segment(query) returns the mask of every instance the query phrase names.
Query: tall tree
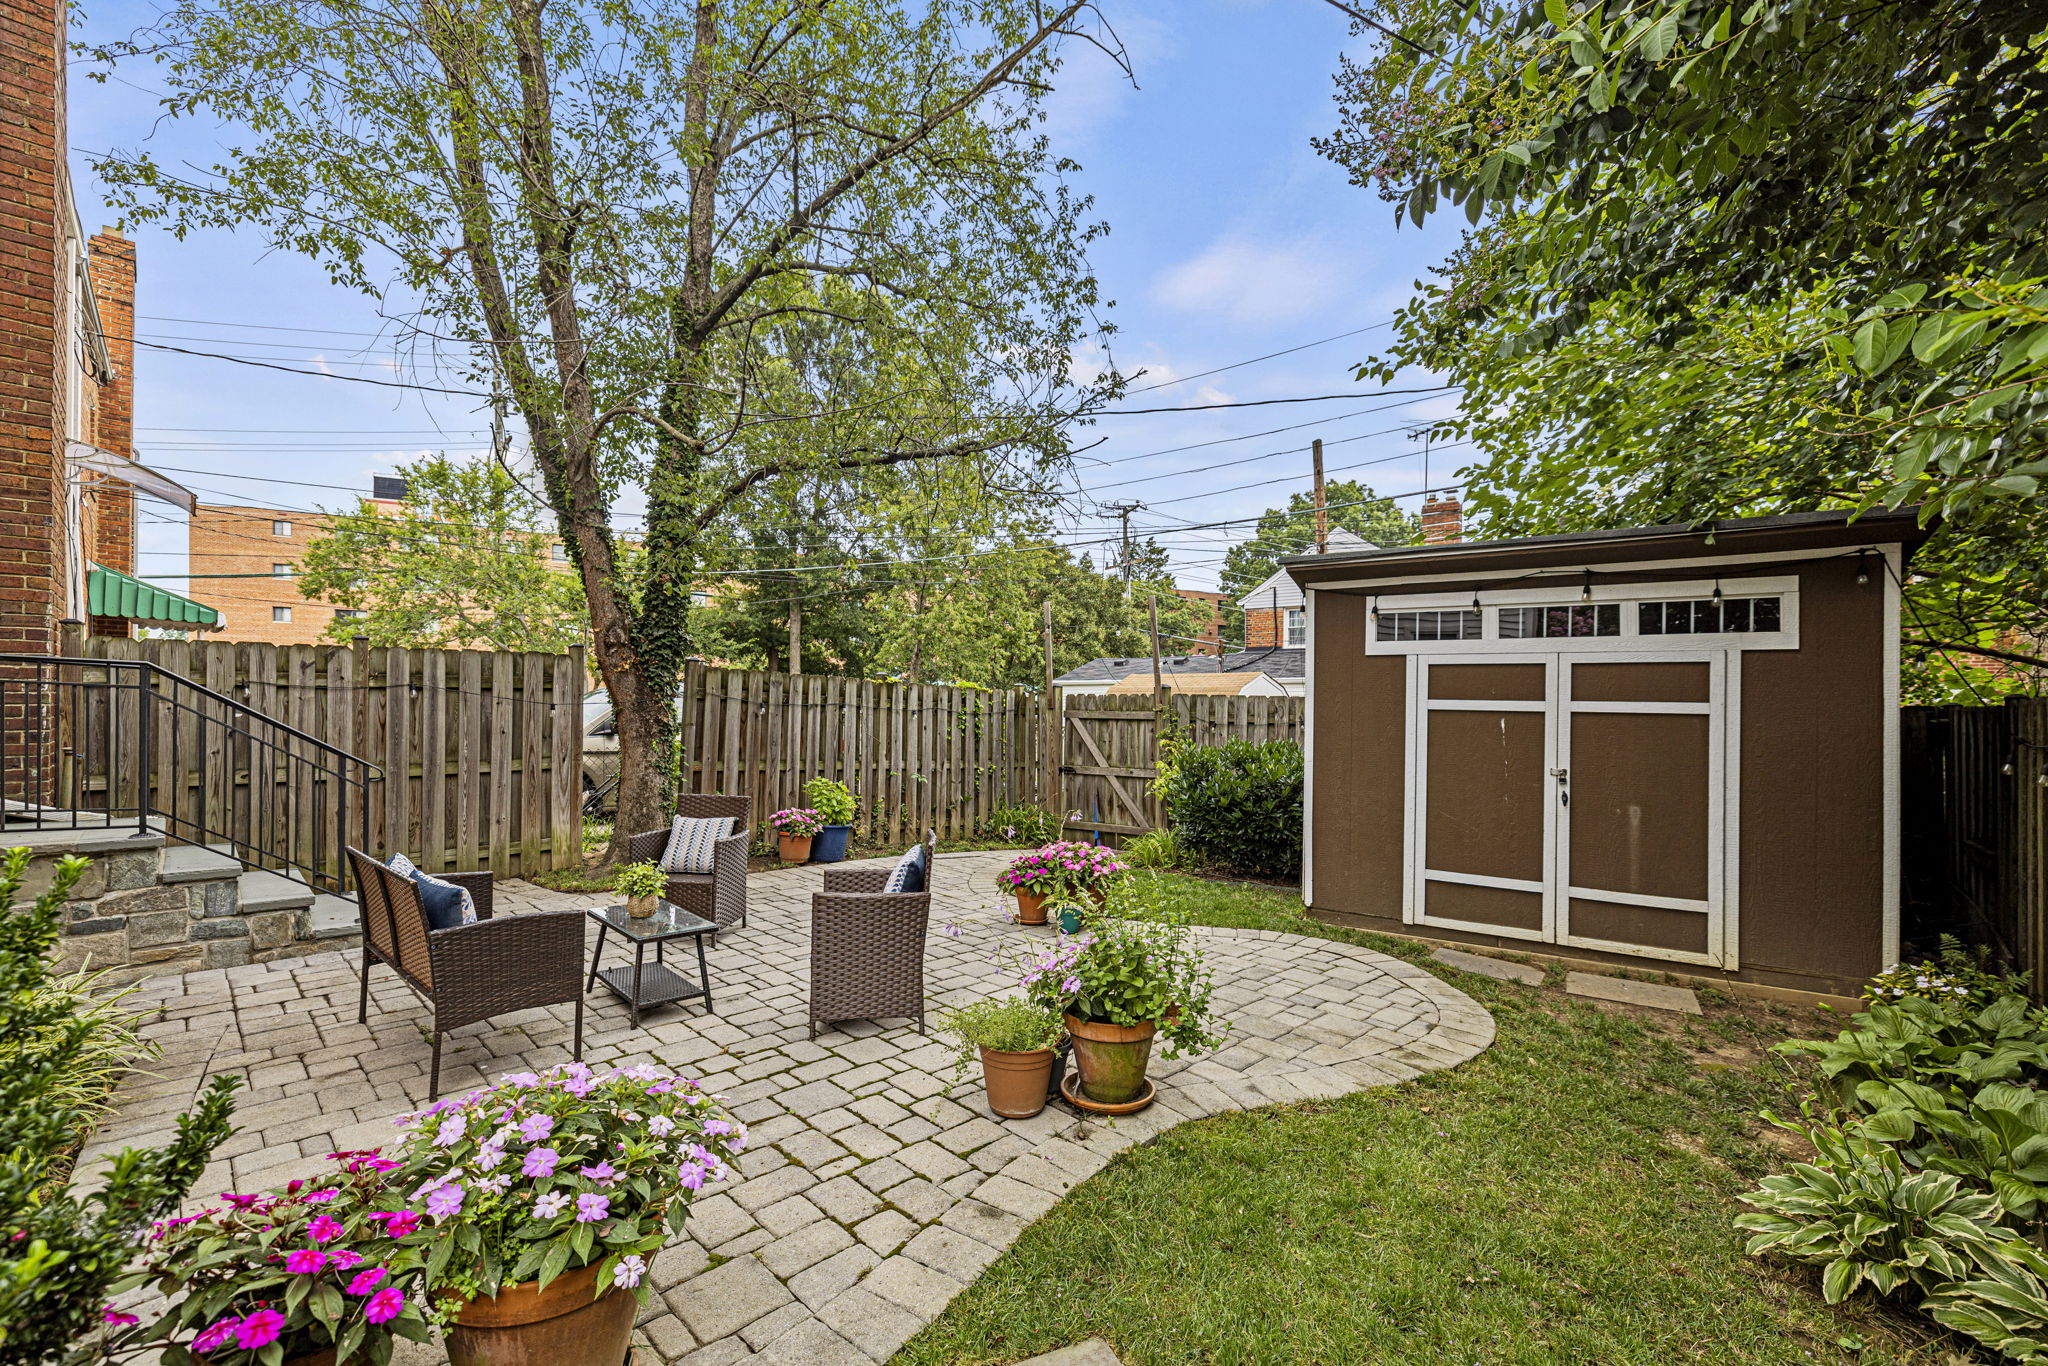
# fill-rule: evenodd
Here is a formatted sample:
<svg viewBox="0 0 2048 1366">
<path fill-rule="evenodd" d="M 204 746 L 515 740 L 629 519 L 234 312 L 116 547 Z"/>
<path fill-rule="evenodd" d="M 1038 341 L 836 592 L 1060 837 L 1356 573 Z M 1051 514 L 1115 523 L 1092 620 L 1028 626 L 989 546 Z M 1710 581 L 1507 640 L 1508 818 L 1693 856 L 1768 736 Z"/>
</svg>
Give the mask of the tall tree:
<svg viewBox="0 0 2048 1366">
<path fill-rule="evenodd" d="M 2048 459 L 2048 161 L 2040 152 L 2048 92 L 2039 51 L 2048 13 L 2040 4 L 1867 6 L 1844 0 L 1771 0 L 1745 8 L 1688 0 L 1622 11 L 1565 0 L 1470 5 L 1424 0 L 1365 10 L 1399 35 L 1338 72 L 1342 126 L 1321 148 L 1416 223 L 1455 203 L 1475 226 L 1462 252 L 1398 319 L 1398 343 L 1361 374 L 1425 364 L 1465 387 L 1463 412 L 1441 428 L 1481 448 L 1467 487 L 1497 532 L 1542 531 L 1807 508 L 1921 504 L 1948 520 L 1919 562 L 1907 616 L 1919 639 L 1987 649 L 2048 627 L 2048 519 L 2039 485 Z"/>
<path fill-rule="evenodd" d="M 365 613 L 357 619 L 336 618 L 326 631 L 336 641 L 364 634 L 374 646 L 563 651 L 586 642 L 587 622 L 581 582 L 555 556 L 558 544 L 543 521 L 545 511 L 527 496 L 510 473 L 494 462 L 460 462 L 439 455 L 401 467 L 409 497 L 393 512 L 367 499 L 334 515 L 328 534 L 313 542 L 298 571 L 300 594 Z"/>
<path fill-rule="evenodd" d="M 734 510 L 761 483 L 801 470 L 863 471 L 930 459 L 1037 471 L 1064 458 L 1063 426 L 1121 391 L 1115 374 L 1077 386 L 1069 377 L 1070 348 L 1102 333 L 1084 251 L 1096 231 L 1036 126 L 1063 41 L 1115 42 L 1082 26 L 1089 4 L 776 0 L 325 0 L 285 7 L 257 0 L 171 0 L 152 28 L 104 54 L 153 58 L 169 116 L 221 120 L 247 135 L 205 174 L 134 152 L 96 164 L 133 220 L 263 227 L 275 244 L 319 258 L 338 279 L 424 313 L 426 330 L 470 348 L 470 383 L 510 396 L 588 600 L 596 662 L 617 708 L 623 760 L 618 837 L 663 823 L 673 776 L 673 687 L 688 653 L 690 594 L 718 576 Z M 861 341 L 823 386 L 773 340 L 782 324 L 801 316 L 833 320 Z M 628 564 L 612 522 L 613 500 L 630 484 L 645 491 L 644 556 Z"/>
<path fill-rule="evenodd" d="M 1229 547 L 1220 576 L 1220 589 L 1231 598 L 1225 609 L 1225 639 L 1243 640 L 1243 615 L 1235 601 L 1272 575 L 1281 557 L 1313 551 L 1315 541 L 1314 499 L 1311 493 L 1294 493 L 1284 507 L 1266 509 L 1249 536 Z M 1347 530 L 1376 545 L 1401 545 L 1420 541 L 1420 521 L 1415 515 L 1402 512 L 1392 500 L 1377 497 L 1369 486 L 1357 480 L 1336 480 L 1325 485 L 1328 528 Z"/>
</svg>

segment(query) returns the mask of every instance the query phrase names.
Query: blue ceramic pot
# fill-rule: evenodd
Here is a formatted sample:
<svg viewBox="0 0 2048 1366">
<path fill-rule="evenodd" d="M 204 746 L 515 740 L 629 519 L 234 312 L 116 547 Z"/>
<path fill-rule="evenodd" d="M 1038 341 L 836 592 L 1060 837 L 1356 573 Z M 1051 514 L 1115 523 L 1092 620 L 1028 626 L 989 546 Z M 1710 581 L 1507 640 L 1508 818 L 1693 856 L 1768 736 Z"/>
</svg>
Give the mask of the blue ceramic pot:
<svg viewBox="0 0 2048 1366">
<path fill-rule="evenodd" d="M 1065 934 L 1070 936 L 1079 934 L 1082 927 L 1082 917 L 1078 910 L 1070 907 L 1062 909 L 1059 913 L 1059 923 L 1061 931 Z"/>
<path fill-rule="evenodd" d="M 853 827 L 849 824 L 832 825 L 828 824 L 823 826 L 813 840 L 811 852 L 811 862 L 834 862 L 843 860 L 846 856 Z"/>
</svg>

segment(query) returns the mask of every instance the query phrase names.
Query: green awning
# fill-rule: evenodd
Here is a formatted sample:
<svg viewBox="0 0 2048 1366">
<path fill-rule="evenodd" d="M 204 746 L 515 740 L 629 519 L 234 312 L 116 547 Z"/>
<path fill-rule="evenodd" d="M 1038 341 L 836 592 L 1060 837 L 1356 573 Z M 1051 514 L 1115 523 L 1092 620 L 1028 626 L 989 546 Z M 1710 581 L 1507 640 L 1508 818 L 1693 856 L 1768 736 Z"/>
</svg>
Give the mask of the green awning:
<svg viewBox="0 0 2048 1366">
<path fill-rule="evenodd" d="M 178 628 L 214 629 L 221 624 L 221 616 L 216 610 L 195 601 L 150 585 L 126 574 L 94 564 L 87 575 L 87 602 L 90 615 L 128 619 L 142 624 Z"/>
</svg>

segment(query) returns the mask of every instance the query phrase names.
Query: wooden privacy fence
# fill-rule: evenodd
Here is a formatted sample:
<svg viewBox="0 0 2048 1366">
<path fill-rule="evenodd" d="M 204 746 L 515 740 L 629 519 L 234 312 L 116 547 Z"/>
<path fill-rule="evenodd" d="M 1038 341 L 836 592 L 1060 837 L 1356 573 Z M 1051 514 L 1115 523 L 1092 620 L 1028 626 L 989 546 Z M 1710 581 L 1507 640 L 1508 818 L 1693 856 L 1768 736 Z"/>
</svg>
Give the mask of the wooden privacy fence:
<svg viewBox="0 0 2048 1366">
<path fill-rule="evenodd" d="M 894 846 L 935 827 L 942 838 L 967 838 L 999 807 L 1040 804 L 1039 700 L 1029 693 L 692 666 L 686 672 L 679 706 L 685 784 L 694 792 L 751 795 L 758 823 L 780 808 L 803 805 L 802 786 L 809 778 L 825 777 L 846 783 L 859 803 L 859 827 L 874 841 Z"/>
<path fill-rule="evenodd" d="M 1112 842 L 1164 827 L 1167 813 L 1153 792 L 1160 714 L 1150 696 L 1071 696 L 1065 703 L 1061 755 L 1062 826 L 1070 837 L 1101 837 Z M 1298 697 L 1168 696 L 1167 705 L 1186 744 L 1215 746 L 1231 739 L 1302 741 L 1304 702 Z"/>
<path fill-rule="evenodd" d="M 426 871 L 485 869 L 509 877 L 578 864 L 581 854 L 581 704 L 585 678 L 580 650 L 568 655 L 529 653 L 128 639 L 95 637 L 66 642 L 71 658 L 147 661 L 382 768 L 370 784 L 368 830 L 351 817 L 349 834 L 373 854 L 405 853 Z M 225 822 L 305 820 L 304 793 L 288 791 L 288 771 L 214 764 L 204 782 L 196 746 L 158 735 L 153 801 L 173 830 L 222 831 Z"/>
<path fill-rule="evenodd" d="M 2031 973 L 2037 998 L 2048 992 L 2048 698 L 2012 698 L 2000 706 L 1923 706 L 1902 709 L 1903 869 L 1911 930 L 1921 940 L 1941 931 L 1990 946 L 2015 967 Z"/>
</svg>

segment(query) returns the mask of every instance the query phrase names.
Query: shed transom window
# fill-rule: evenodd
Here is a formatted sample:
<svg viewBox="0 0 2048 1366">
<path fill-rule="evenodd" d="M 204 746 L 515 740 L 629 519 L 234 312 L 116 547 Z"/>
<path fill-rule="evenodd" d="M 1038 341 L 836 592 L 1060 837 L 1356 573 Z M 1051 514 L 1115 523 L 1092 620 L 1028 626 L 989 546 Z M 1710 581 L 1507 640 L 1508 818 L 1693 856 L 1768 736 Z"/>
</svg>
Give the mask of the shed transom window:
<svg viewBox="0 0 2048 1366">
<path fill-rule="evenodd" d="M 1385 611 L 1378 614 L 1377 640 L 1390 641 L 1480 640 L 1483 632 L 1483 613 L 1475 610 L 1409 610 L 1405 611 Z"/>
<path fill-rule="evenodd" d="M 1638 633 L 1642 635 L 1661 635 L 1778 632 L 1781 627 L 1780 598 L 1772 597 L 1736 597 L 1642 602 L 1638 604 Z"/>
<path fill-rule="evenodd" d="M 1511 607 L 1499 609 L 1498 636 L 1502 639 L 1585 637 L 1618 637 L 1621 633 L 1621 609 L 1618 603 L 1530 607 Z"/>
</svg>

